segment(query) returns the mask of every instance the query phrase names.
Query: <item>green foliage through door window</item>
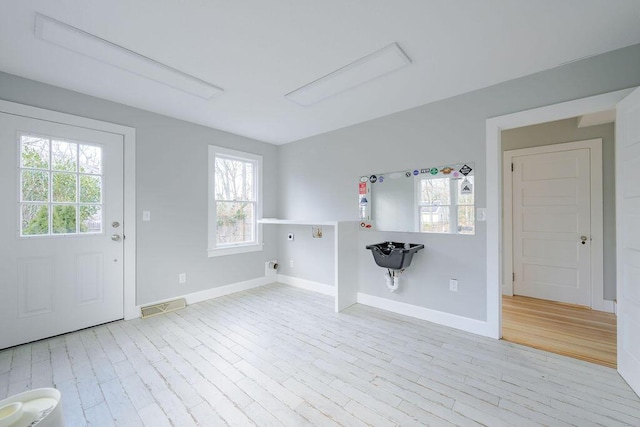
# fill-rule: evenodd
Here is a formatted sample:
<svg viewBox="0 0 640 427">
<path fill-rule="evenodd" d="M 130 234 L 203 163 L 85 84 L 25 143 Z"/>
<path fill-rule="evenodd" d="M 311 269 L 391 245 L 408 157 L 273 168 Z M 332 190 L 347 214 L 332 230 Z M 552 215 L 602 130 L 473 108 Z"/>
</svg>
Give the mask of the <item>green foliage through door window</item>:
<svg viewBox="0 0 640 427">
<path fill-rule="evenodd" d="M 102 162 L 102 147 L 32 135 L 23 134 L 19 136 L 20 152 L 20 231 L 22 236 L 35 236 L 102 232 L 103 193 Z"/>
</svg>

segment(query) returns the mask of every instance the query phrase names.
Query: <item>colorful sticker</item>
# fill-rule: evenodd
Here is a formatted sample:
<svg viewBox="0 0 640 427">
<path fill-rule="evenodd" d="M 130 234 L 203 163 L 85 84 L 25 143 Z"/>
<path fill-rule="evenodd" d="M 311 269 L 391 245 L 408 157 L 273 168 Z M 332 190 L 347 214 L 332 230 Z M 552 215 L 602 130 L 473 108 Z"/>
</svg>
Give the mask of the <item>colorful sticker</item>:
<svg viewBox="0 0 640 427">
<path fill-rule="evenodd" d="M 439 171 L 438 168 L 433 167 L 433 168 L 430 169 L 430 173 L 431 175 L 435 175 L 438 174 Z"/>
<path fill-rule="evenodd" d="M 473 188 L 473 186 L 468 179 L 465 178 L 462 182 L 461 184 L 460 191 L 461 195 L 467 195 L 472 194 Z"/>
<path fill-rule="evenodd" d="M 369 181 L 372 183 L 375 183 L 377 181 L 377 177 L 376 175 L 372 175 L 369 177 Z"/>
<path fill-rule="evenodd" d="M 466 176 L 472 171 L 472 168 L 465 164 L 462 168 L 460 168 L 459 172 Z"/>
<path fill-rule="evenodd" d="M 367 192 L 367 186 L 366 182 L 363 182 L 359 183 L 359 194 L 362 195 L 366 194 Z"/>
<path fill-rule="evenodd" d="M 380 183 L 384 182 L 384 176 L 379 176 L 378 179 L 378 183 Z"/>
<path fill-rule="evenodd" d="M 405 177 L 407 177 L 408 178 L 412 176 L 412 173 L 410 171 L 406 171 L 405 173 Z"/>
<path fill-rule="evenodd" d="M 421 169 L 420 172 L 421 174 L 425 174 L 429 173 L 429 169 Z"/>
<path fill-rule="evenodd" d="M 413 173 L 414 176 L 416 176 L 420 173 L 419 172 L 418 170 L 414 170 Z"/>
<path fill-rule="evenodd" d="M 451 173 L 454 170 L 450 167 L 446 167 L 441 170 L 442 173 L 447 175 Z"/>
<path fill-rule="evenodd" d="M 363 175 L 360 179 L 360 182 L 365 183 L 368 181 L 368 177 L 364 176 Z"/>
</svg>

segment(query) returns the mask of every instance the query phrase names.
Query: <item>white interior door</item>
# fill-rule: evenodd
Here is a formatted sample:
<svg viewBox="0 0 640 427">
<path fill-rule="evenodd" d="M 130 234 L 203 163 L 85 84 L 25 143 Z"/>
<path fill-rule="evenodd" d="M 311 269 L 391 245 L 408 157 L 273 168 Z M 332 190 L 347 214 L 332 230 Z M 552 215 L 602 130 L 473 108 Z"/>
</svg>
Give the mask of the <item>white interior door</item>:
<svg viewBox="0 0 640 427">
<path fill-rule="evenodd" d="M 640 395 L 640 186 L 638 182 L 640 167 L 640 90 L 636 90 L 617 105 L 616 138 L 616 151 L 617 219 L 617 259 L 618 355 L 618 370 L 636 393 Z"/>
<path fill-rule="evenodd" d="M 0 285 L 0 349 L 123 318 L 123 198 L 123 139 L 120 135 L 15 115 L 0 113 L 0 199 L 3 207 L 0 211 Z"/>
<path fill-rule="evenodd" d="M 587 306 L 591 306 L 591 259 L 590 255 L 591 237 L 590 152 L 588 148 L 549 152 L 513 157 L 513 248 L 514 294 Z"/>
</svg>

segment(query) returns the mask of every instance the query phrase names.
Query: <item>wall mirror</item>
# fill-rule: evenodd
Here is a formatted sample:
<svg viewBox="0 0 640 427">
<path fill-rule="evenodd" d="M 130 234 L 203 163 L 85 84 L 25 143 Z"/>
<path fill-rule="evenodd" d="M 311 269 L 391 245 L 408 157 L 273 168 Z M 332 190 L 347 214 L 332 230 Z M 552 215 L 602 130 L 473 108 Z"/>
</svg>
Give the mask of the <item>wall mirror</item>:
<svg viewBox="0 0 640 427">
<path fill-rule="evenodd" d="M 361 226 L 382 231 L 460 234 L 475 234 L 474 179 L 474 163 L 462 163 L 442 166 L 374 174 L 360 177 L 358 198 Z"/>
</svg>

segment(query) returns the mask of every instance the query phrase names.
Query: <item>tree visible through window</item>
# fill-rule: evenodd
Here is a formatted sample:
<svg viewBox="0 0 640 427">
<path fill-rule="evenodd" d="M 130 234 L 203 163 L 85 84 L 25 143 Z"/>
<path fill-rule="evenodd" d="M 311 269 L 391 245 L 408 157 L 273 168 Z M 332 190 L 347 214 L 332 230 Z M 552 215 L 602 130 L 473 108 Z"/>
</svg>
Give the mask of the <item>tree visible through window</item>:
<svg viewBox="0 0 640 427">
<path fill-rule="evenodd" d="M 210 164 L 213 188 L 213 197 L 210 215 L 213 219 L 215 227 L 210 227 L 210 237 L 209 250 L 258 244 L 257 220 L 259 215 L 259 186 L 260 166 L 261 162 L 259 156 L 211 146 L 210 151 Z"/>
<path fill-rule="evenodd" d="M 216 156 L 215 167 L 216 228 L 217 244 L 242 243 L 254 241 L 255 193 L 254 166 L 252 162 Z"/>
<path fill-rule="evenodd" d="M 102 149 L 97 146 L 31 135 L 23 135 L 19 137 L 20 151 L 20 232 L 22 236 L 35 236 L 102 232 Z"/>
<path fill-rule="evenodd" d="M 451 205 L 450 188 L 450 182 L 449 178 L 428 178 L 420 180 L 419 208 L 420 232 L 429 232 L 450 233 L 450 209 Z"/>
<path fill-rule="evenodd" d="M 462 178 L 440 177 L 425 177 L 420 180 L 418 186 L 418 219 L 420 232 L 470 234 L 475 234 L 474 195 L 473 191 L 474 177 L 470 175 Z"/>
</svg>

